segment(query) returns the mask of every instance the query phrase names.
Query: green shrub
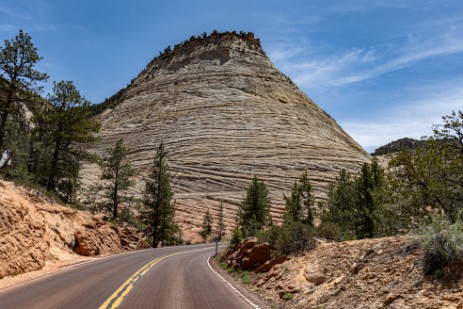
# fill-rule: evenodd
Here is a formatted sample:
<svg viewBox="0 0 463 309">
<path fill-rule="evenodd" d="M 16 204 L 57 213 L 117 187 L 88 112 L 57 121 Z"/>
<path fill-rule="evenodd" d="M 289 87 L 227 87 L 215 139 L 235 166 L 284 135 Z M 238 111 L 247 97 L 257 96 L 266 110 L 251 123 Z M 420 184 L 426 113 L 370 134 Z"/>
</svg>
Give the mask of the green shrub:
<svg viewBox="0 0 463 309">
<path fill-rule="evenodd" d="M 443 271 L 441 270 L 449 264 L 463 262 L 463 223 L 459 218 L 452 225 L 444 215 L 433 215 L 431 218 L 431 224 L 419 230 L 419 241 L 423 247 L 424 253 L 423 269 L 424 273 L 428 275 Z"/>
<path fill-rule="evenodd" d="M 343 240 L 341 227 L 337 224 L 333 222 L 328 221 L 324 221 L 317 227 L 316 232 L 319 237 L 334 241 L 339 241 Z"/>
<path fill-rule="evenodd" d="M 314 247 L 315 245 L 313 229 L 307 225 L 300 222 L 293 222 L 293 223 L 281 226 L 281 232 L 276 242 L 275 247 L 278 254 L 282 255 L 286 255 L 294 253 L 301 253 Z"/>
<path fill-rule="evenodd" d="M 243 239 L 244 238 L 243 235 L 242 231 L 237 227 L 235 227 L 232 232 L 232 236 L 230 242 L 229 247 L 233 249 L 234 250 Z"/>
<path fill-rule="evenodd" d="M 241 274 L 242 282 L 245 284 L 249 284 L 251 281 L 251 277 L 247 271 L 243 271 Z"/>
<path fill-rule="evenodd" d="M 314 229 L 310 226 L 299 221 L 300 222 L 293 222 L 289 224 L 284 224 L 281 226 L 272 226 L 266 230 L 262 230 L 257 234 L 258 242 L 268 242 L 272 248 L 275 255 L 287 255 L 295 253 L 301 253 L 314 247 L 315 243 L 314 238 Z"/>
<path fill-rule="evenodd" d="M 276 243 L 278 238 L 281 233 L 281 227 L 276 225 L 273 225 L 268 228 L 264 230 L 260 230 L 257 234 L 256 237 L 257 235 L 258 242 L 262 243 L 264 242 L 269 243 L 272 248 L 275 248 Z"/>
<path fill-rule="evenodd" d="M 292 299 L 293 298 L 293 294 L 289 293 L 285 293 L 282 297 L 283 300 L 287 301 Z"/>
</svg>

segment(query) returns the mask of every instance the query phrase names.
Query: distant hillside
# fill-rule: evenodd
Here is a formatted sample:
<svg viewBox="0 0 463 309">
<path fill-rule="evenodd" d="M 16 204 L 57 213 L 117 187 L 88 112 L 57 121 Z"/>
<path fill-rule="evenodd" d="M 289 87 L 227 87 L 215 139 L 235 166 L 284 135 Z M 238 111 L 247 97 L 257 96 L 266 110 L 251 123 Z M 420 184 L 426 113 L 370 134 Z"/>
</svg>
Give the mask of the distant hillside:
<svg viewBox="0 0 463 309">
<path fill-rule="evenodd" d="M 403 139 L 396 140 L 376 149 L 374 153 L 372 153 L 373 156 L 377 156 L 382 155 L 398 152 L 404 150 L 413 150 L 417 148 L 422 145 L 425 141 L 408 138 L 401 138 Z"/>
</svg>

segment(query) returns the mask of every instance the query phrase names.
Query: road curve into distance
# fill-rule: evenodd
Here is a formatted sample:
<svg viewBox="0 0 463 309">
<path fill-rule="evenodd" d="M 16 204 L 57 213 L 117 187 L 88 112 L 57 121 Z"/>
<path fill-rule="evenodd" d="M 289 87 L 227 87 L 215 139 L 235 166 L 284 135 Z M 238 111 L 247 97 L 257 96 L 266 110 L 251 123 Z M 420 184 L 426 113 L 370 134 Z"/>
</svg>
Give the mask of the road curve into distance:
<svg viewBox="0 0 463 309">
<path fill-rule="evenodd" d="M 249 304 L 220 279 L 218 275 L 209 267 L 207 260 L 215 251 L 215 244 L 197 245 L 144 250 L 116 255 L 68 268 L 26 283 L 0 290 L 0 309 L 31 308 L 43 309 L 48 308 L 71 308 L 81 309 L 94 308 L 98 309 L 117 308 L 204 308 L 253 308 Z"/>
</svg>

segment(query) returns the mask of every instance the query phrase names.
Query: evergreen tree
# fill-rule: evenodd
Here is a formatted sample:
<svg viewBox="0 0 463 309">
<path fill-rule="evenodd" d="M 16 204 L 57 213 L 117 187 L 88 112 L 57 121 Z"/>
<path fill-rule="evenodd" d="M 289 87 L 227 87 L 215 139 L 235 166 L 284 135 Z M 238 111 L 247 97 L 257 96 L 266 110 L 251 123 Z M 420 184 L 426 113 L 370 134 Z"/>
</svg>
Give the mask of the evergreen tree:
<svg viewBox="0 0 463 309">
<path fill-rule="evenodd" d="M 327 210 L 321 216 L 322 222 L 322 226 L 328 224 L 335 224 L 339 229 L 342 234 L 338 237 L 342 239 L 358 239 L 367 237 L 373 238 L 376 228 L 376 221 L 382 218 L 374 218 L 381 206 L 375 193 L 380 190 L 383 185 L 384 179 L 384 172 L 378 163 L 376 159 L 370 164 L 365 162 L 358 177 L 353 178 L 344 170 L 341 171 L 339 176 L 331 187 L 328 195 L 327 206 Z"/>
<path fill-rule="evenodd" d="M 363 238 L 365 237 L 372 238 L 375 230 L 373 214 L 378 206 L 378 204 L 375 200 L 373 193 L 381 184 L 383 177 L 383 171 L 375 158 L 371 164 L 365 163 L 362 167 L 360 177 L 356 178 L 357 200 L 358 201 L 357 212 L 358 219 L 357 226 L 357 233 L 358 238 Z"/>
<path fill-rule="evenodd" d="M 210 213 L 210 210 L 208 209 L 204 216 L 203 220 L 202 229 L 200 233 L 205 242 L 207 239 L 210 235 L 212 231 L 212 217 Z"/>
<path fill-rule="evenodd" d="M 41 59 L 37 53 L 37 49 L 33 44 L 29 35 L 20 30 L 18 35 L 13 40 L 4 40 L 4 46 L 0 47 L 0 150 L 0 158 L 5 162 L 0 165 L 0 169 L 5 166 L 14 153 L 9 142 L 15 142 L 15 136 L 8 137 L 7 133 L 13 131 L 7 129 L 8 122 L 14 122 L 19 123 L 18 130 L 23 130 L 27 120 L 25 115 L 26 109 L 33 110 L 32 104 L 37 101 L 34 87 L 37 81 L 44 81 L 49 77 L 45 74 L 35 70 L 35 66 Z"/>
<path fill-rule="evenodd" d="M 356 239 L 357 217 L 357 211 L 356 207 L 357 203 L 357 197 L 355 184 L 350 174 L 343 169 L 333 183 L 331 184 L 326 203 L 326 207 L 321 216 L 321 223 L 320 228 L 327 226 L 329 226 L 331 230 L 339 230 L 340 235 L 335 235 L 334 238 L 342 240 L 347 239 Z"/>
<path fill-rule="evenodd" d="M 225 225 L 223 220 L 224 216 L 223 202 L 221 201 L 219 208 L 218 228 L 218 232 L 219 242 L 225 234 Z"/>
<path fill-rule="evenodd" d="M 268 191 L 266 185 L 255 176 L 248 188 L 246 196 L 240 205 L 239 214 L 239 221 L 244 237 L 255 236 L 257 232 L 268 225 L 270 220 L 270 207 L 271 203 Z"/>
<path fill-rule="evenodd" d="M 312 192 L 312 188 L 308 176 L 306 169 L 301 176 L 299 182 L 301 198 L 303 206 L 303 211 L 305 212 L 305 216 L 303 218 L 302 222 L 310 226 L 314 227 L 314 216 L 312 207 L 314 202 L 314 197 Z"/>
<path fill-rule="evenodd" d="M 104 169 L 103 174 L 103 179 L 109 180 L 108 192 L 111 202 L 111 208 L 113 215 L 113 219 L 117 219 L 118 215 L 118 209 L 119 205 L 124 199 L 120 192 L 126 190 L 134 184 L 129 178 L 135 174 L 134 170 L 128 162 L 126 162 L 126 158 L 129 152 L 123 144 L 123 140 L 119 139 L 116 143 L 114 148 L 109 149 L 106 157 L 103 160 L 102 165 Z"/>
<path fill-rule="evenodd" d="M 402 151 L 390 164 L 393 168 L 394 181 L 401 185 L 396 187 L 394 194 L 399 196 L 403 211 L 415 217 L 422 217 L 428 215 L 423 210 L 423 205 L 429 206 L 434 209 L 442 209 L 452 224 L 458 218 L 458 214 L 463 208 L 463 111 L 453 112 L 449 115 L 443 117 L 443 124 L 434 126 L 434 136 L 425 140 L 424 144 L 413 152 Z"/>
<path fill-rule="evenodd" d="M 174 224 L 175 209 L 175 205 L 173 201 L 173 193 L 171 189 L 169 168 L 167 162 L 166 153 L 162 142 L 157 150 L 149 178 L 147 181 L 144 196 L 144 207 L 145 205 L 144 216 L 145 222 L 148 227 L 148 231 L 152 237 L 152 246 L 156 248 L 160 242 L 162 247 L 165 241 L 167 241 L 178 231 L 178 227 Z"/>
<path fill-rule="evenodd" d="M 283 218 L 285 224 L 289 224 L 293 222 L 302 222 L 311 226 L 313 226 L 313 219 L 314 219 L 312 210 L 313 198 L 311 186 L 308 178 L 307 171 L 304 171 L 299 180 L 294 183 L 292 191 L 290 196 L 284 196 L 285 202 L 285 212 Z"/>
<path fill-rule="evenodd" d="M 39 127 L 42 144 L 40 155 L 42 156 L 41 161 L 42 168 L 36 171 L 46 177 L 43 181 L 48 191 L 53 191 L 58 192 L 69 202 L 75 194 L 77 179 L 81 160 L 90 156 L 88 152 L 84 149 L 84 144 L 95 142 L 96 138 L 91 134 L 97 132 L 100 126 L 98 122 L 89 118 L 90 113 L 88 101 L 82 97 L 71 81 L 54 82 L 53 93 L 48 97 L 49 105 L 39 118 Z"/>
<path fill-rule="evenodd" d="M 290 224 L 293 222 L 298 222 L 302 221 L 303 217 L 303 210 L 301 200 L 301 194 L 302 196 L 301 188 L 298 182 L 295 182 L 290 196 L 284 195 L 285 205 L 285 211 L 283 216 L 284 224 Z"/>
</svg>

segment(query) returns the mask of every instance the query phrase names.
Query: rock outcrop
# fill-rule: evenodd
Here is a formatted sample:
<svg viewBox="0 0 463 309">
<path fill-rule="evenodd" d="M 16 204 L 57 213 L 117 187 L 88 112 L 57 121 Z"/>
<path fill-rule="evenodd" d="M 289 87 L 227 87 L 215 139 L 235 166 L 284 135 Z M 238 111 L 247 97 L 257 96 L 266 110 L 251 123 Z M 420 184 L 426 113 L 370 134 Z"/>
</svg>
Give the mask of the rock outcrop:
<svg viewBox="0 0 463 309">
<path fill-rule="evenodd" d="M 155 155 L 156 148 L 162 141 L 167 149 L 177 208 L 177 220 L 187 238 L 199 230 L 204 215 L 209 208 L 216 223 L 220 202 L 224 203 L 226 225 L 229 230 L 234 226 L 238 207 L 253 176 L 257 176 L 267 184 L 272 198 L 272 212 L 275 222 L 279 222 L 284 208 L 283 193 L 289 193 L 294 181 L 307 169 L 316 197 L 325 198 L 329 185 L 342 168 L 355 173 L 361 164 L 370 160 L 369 155 L 329 116 L 274 66 L 252 34 L 215 33 L 211 35 L 193 39 L 155 58 L 119 97 L 119 103 L 112 109 L 106 109 L 97 116 L 102 122 L 102 127 L 98 135 L 100 142 L 91 150 L 101 156 L 121 138 L 129 150 L 129 161 L 140 172 L 131 193 L 139 197 L 144 187 L 144 179 Z M 97 182 L 100 171 L 97 165 L 86 164 L 81 172 L 83 185 L 88 186 Z"/>
<path fill-rule="evenodd" d="M 423 251 L 408 237 L 390 237 L 388 238 L 359 240 L 339 243 L 323 243 L 300 257 L 295 257 L 279 265 L 274 266 L 261 278 L 252 285 L 260 290 L 263 298 L 279 299 L 286 299 L 284 303 L 285 308 L 394 308 L 400 309 L 417 308 L 463 308 L 463 265 L 455 265 L 444 270 L 441 276 L 423 276 Z"/>
<path fill-rule="evenodd" d="M 246 271 L 251 270 L 257 273 L 269 271 L 274 265 L 280 264 L 289 259 L 290 258 L 284 256 L 272 257 L 271 250 L 271 246 L 267 243 L 258 243 L 257 238 L 253 237 L 243 240 L 235 249 L 229 248 L 222 256 L 222 262 L 226 263 L 228 268 Z"/>
<path fill-rule="evenodd" d="M 38 192 L 16 186 L 11 182 L 0 181 L 0 279 L 9 275 L 14 275 L 40 269 L 50 260 L 56 258 L 52 255 L 59 251 L 72 252 L 87 256 L 102 255 L 120 252 L 129 249 L 138 249 L 148 246 L 138 237 L 132 231 L 120 228 L 114 228 L 102 220 L 84 212 L 59 205 L 49 200 Z"/>
</svg>

